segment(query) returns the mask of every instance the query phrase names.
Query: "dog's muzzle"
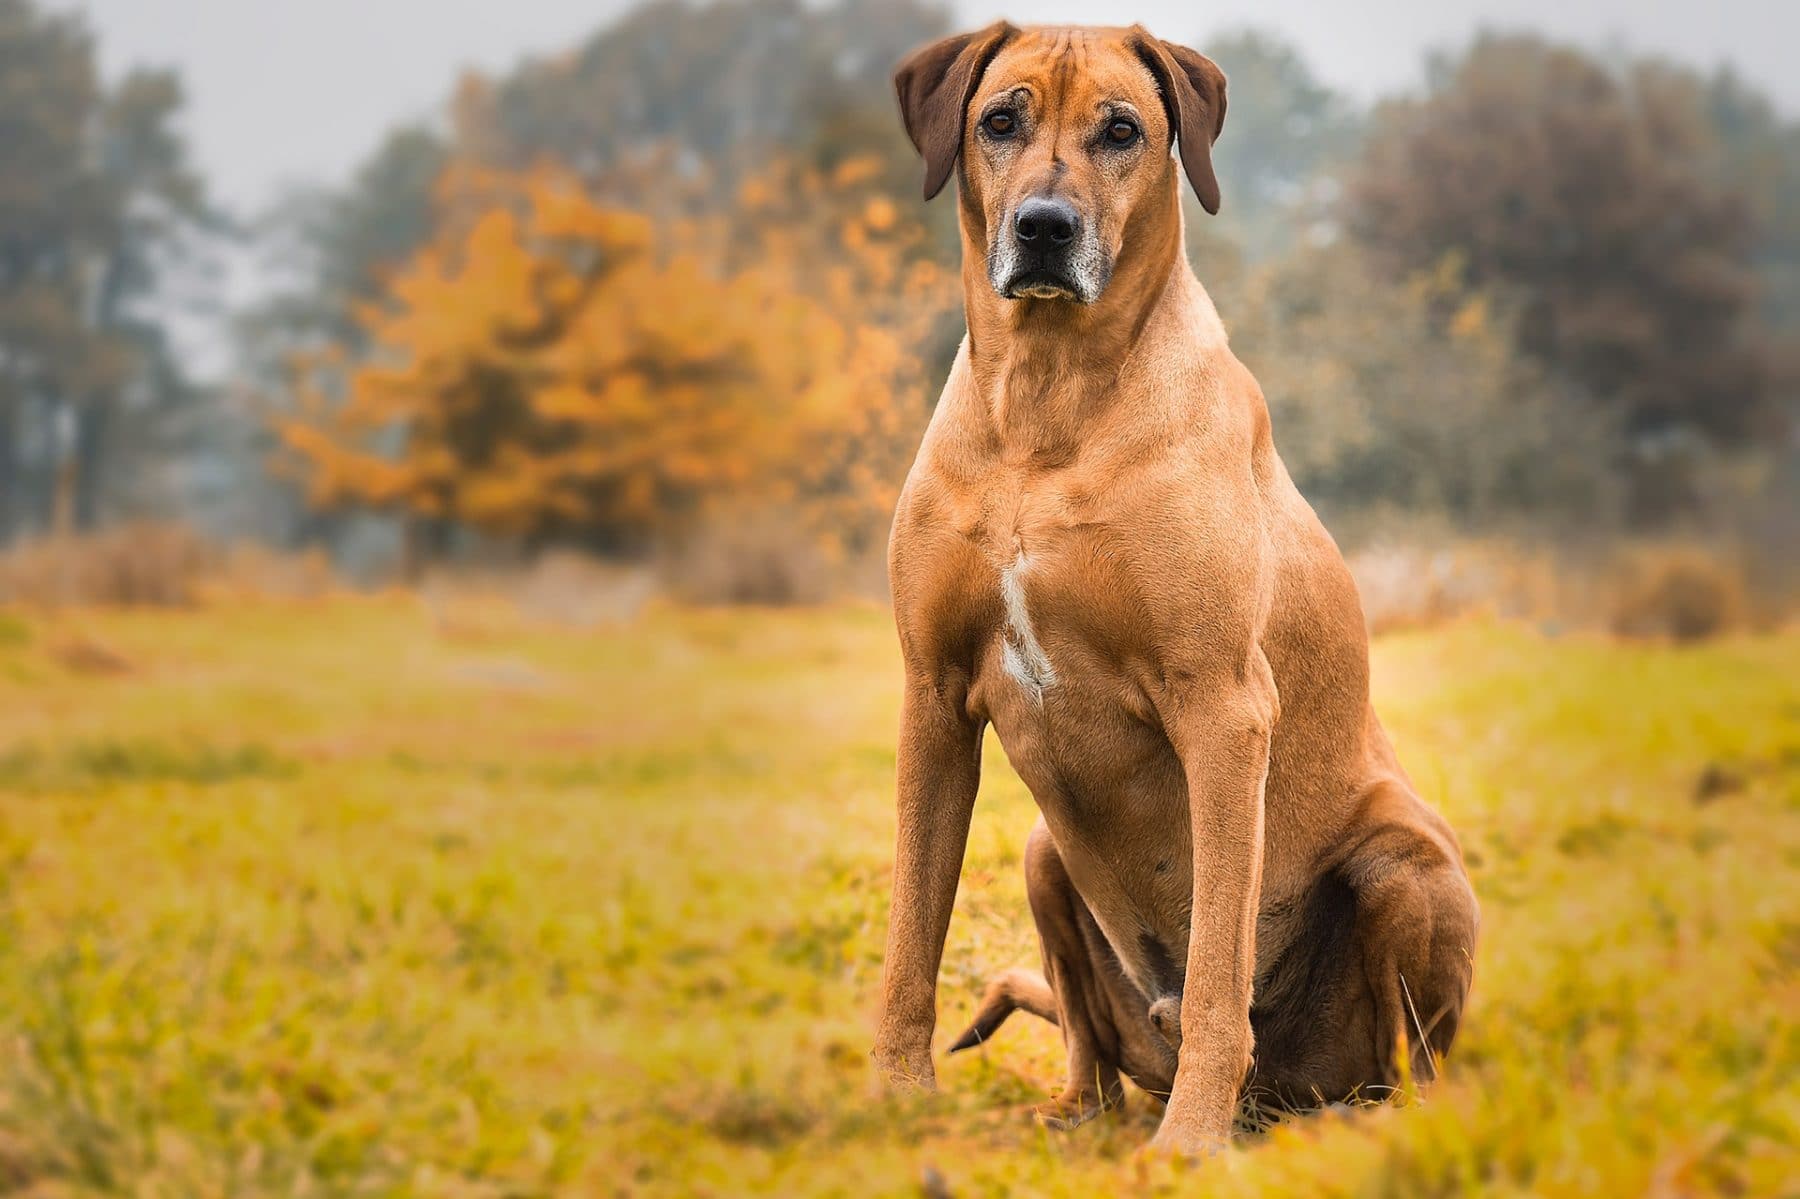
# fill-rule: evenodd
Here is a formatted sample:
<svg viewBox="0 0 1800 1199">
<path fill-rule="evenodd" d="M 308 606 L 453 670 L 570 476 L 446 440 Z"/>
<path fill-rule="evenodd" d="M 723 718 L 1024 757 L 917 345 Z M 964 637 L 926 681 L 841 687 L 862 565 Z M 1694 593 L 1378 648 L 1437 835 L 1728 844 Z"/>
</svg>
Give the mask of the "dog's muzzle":
<svg viewBox="0 0 1800 1199">
<path fill-rule="evenodd" d="M 1007 299 L 1056 299 L 1087 303 L 1097 299 L 1106 282 L 1107 271 L 1092 234 L 1073 205 L 1059 198 L 1035 196 L 1020 202 L 990 258 L 990 281 L 998 294 Z"/>
</svg>

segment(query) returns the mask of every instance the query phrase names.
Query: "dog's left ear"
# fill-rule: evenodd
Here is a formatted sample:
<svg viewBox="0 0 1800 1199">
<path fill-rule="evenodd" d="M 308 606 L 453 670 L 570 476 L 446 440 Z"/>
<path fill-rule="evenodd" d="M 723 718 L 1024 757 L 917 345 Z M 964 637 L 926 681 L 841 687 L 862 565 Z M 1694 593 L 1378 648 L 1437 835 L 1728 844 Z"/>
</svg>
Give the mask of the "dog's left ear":
<svg viewBox="0 0 1800 1199">
<path fill-rule="evenodd" d="M 1179 149 L 1184 170 L 1205 211 L 1216 216 L 1222 198 L 1212 162 L 1211 148 L 1222 130 L 1226 109 L 1226 77 L 1216 64 L 1194 50 L 1153 37 L 1139 25 L 1131 30 L 1133 48 L 1156 79 L 1163 96 L 1173 138 Z"/>
<path fill-rule="evenodd" d="M 940 191 L 948 179 L 961 148 L 967 107 L 987 66 L 1016 28 L 1002 20 L 980 31 L 948 37 L 917 50 L 898 67 L 894 81 L 906 132 L 927 165 L 923 196 L 928 201 Z"/>
</svg>

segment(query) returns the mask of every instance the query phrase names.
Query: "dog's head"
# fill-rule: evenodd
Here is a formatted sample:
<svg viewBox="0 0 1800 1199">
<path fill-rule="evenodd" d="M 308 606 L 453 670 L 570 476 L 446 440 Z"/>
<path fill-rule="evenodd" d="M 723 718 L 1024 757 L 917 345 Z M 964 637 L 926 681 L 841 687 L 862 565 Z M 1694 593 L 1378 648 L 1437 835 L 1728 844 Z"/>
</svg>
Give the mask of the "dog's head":
<svg viewBox="0 0 1800 1199">
<path fill-rule="evenodd" d="M 1177 146 L 1189 181 L 1208 213 L 1217 213 L 1220 197 L 1210 153 L 1225 117 L 1225 78 L 1214 63 L 1192 50 L 1155 39 L 1139 26 L 1126 29 L 1017 29 L 1003 22 L 974 33 L 947 38 L 919 50 L 899 67 L 895 81 L 906 130 L 926 163 L 925 197 L 937 195 L 960 159 L 965 215 L 983 228 L 989 280 L 1000 297 L 1095 302 L 1105 290 L 1133 219 L 1167 204 L 1170 151 Z"/>
</svg>

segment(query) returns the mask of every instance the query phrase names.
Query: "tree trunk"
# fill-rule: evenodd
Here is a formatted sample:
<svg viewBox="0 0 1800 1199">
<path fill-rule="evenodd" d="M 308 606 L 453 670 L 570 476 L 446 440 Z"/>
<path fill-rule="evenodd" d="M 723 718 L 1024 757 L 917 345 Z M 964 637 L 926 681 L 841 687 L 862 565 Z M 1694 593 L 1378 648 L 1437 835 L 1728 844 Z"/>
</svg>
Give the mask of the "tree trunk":
<svg viewBox="0 0 1800 1199">
<path fill-rule="evenodd" d="M 73 530 L 75 473 L 76 469 L 75 450 L 77 411 L 72 405 L 59 401 L 50 411 L 52 444 L 50 459 L 48 508 L 50 534 L 59 540 L 67 538 Z"/>
<path fill-rule="evenodd" d="M 17 491 L 20 467 L 15 441 L 15 415 L 11 403 L 0 407 L 0 550 L 12 545 L 15 534 Z"/>
<path fill-rule="evenodd" d="M 440 518 L 408 513 L 403 519 L 403 548 L 401 568 L 404 581 L 410 585 L 415 585 L 421 581 L 428 570 L 446 557 L 451 533 L 451 524 Z"/>
<path fill-rule="evenodd" d="M 82 532 L 91 532 L 98 526 L 101 507 L 102 468 L 110 410 L 104 402 L 93 402 L 77 411 L 72 458 L 74 477 L 73 515 L 75 528 Z"/>
</svg>

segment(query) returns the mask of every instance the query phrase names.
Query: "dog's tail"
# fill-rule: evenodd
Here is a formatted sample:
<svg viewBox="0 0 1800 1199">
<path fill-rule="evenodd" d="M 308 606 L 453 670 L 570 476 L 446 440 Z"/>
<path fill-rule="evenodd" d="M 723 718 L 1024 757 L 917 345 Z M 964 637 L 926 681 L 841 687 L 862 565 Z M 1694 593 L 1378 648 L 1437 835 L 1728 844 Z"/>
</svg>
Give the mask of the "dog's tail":
<svg viewBox="0 0 1800 1199">
<path fill-rule="evenodd" d="M 985 991 L 979 1008 L 971 1025 L 947 1051 L 954 1053 L 976 1046 L 988 1040 L 1015 1010 L 1023 1010 L 1059 1025 L 1059 1011 L 1054 992 L 1041 974 L 1024 969 L 1012 969 L 1002 973 L 991 981 Z"/>
</svg>

